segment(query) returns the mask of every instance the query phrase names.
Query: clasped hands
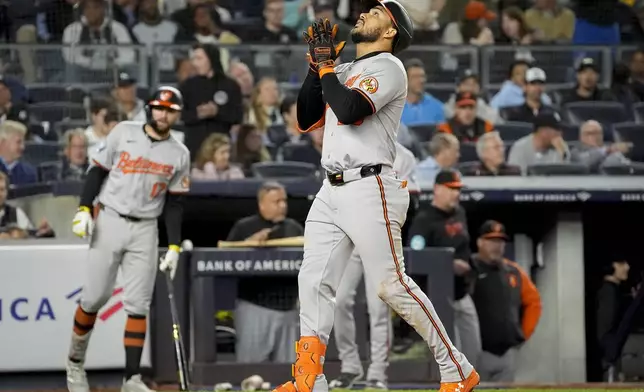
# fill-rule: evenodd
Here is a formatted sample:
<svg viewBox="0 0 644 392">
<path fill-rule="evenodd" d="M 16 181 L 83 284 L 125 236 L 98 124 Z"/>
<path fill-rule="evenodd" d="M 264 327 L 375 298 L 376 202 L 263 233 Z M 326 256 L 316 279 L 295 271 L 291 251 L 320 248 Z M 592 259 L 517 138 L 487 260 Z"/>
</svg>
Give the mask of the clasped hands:
<svg viewBox="0 0 644 392">
<path fill-rule="evenodd" d="M 303 34 L 305 42 L 309 45 L 309 49 L 307 56 L 313 70 L 322 76 L 325 70 L 333 70 L 335 62 L 346 45 L 346 41 L 338 42 L 335 40 L 338 30 L 338 24 L 332 26 L 328 19 L 319 19 L 312 24 Z"/>
</svg>

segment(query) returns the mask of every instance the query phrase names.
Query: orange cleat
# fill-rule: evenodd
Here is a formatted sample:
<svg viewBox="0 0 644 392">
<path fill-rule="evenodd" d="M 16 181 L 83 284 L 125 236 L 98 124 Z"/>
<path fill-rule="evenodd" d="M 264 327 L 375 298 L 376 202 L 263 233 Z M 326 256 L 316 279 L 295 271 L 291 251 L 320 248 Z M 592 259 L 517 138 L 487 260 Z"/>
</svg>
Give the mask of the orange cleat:
<svg viewBox="0 0 644 392">
<path fill-rule="evenodd" d="M 476 370 L 472 370 L 472 371 L 466 380 L 459 382 L 441 383 L 440 392 L 470 392 L 478 385 L 480 381 L 480 377 Z"/>
<path fill-rule="evenodd" d="M 279 386 L 272 390 L 272 392 L 297 392 L 297 390 L 293 382 L 289 380 L 289 382 L 283 384 Z"/>
</svg>

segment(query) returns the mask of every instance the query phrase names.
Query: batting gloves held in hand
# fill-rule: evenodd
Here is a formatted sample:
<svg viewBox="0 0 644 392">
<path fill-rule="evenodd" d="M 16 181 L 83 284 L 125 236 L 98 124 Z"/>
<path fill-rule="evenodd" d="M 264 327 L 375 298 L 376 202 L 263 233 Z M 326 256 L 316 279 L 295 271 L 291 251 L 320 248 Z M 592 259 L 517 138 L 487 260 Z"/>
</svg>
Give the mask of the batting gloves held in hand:
<svg viewBox="0 0 644 392">
<path fill-rule="evenodd" d="M 177 268 L 179 259 L 179 255 L 181 251 L 180 247 L 176 245 L 169 245 L 168 250 L 165 255 L 166 256 L 161 257 L 159 267 L 160 271 L 169 273 L 172 280 L 175 275 Z"/>
<path fill-rule="evenodd" d="M 88 207 L 82 206 L 78 210 L 73 219 L 72 225 L 72 230 L 74 234 L 82 238 L 85 238 L 92 235 L 94 226 L 94 223 Z"/>
<path fill-rule="evenodd" d="M 305 40 L 309 46 L 309 51 L 308 55 L 310 63 L 322 77 L 324 70 L 332 70 L 335 65 L 335 62 L 346 45 L 345 40 L 336 44 L 335 39 L 339 28 L 337 24 L 332 26 L 328 19 L 319 19 L 310 26 L 303 34 Z"/>
</svg>

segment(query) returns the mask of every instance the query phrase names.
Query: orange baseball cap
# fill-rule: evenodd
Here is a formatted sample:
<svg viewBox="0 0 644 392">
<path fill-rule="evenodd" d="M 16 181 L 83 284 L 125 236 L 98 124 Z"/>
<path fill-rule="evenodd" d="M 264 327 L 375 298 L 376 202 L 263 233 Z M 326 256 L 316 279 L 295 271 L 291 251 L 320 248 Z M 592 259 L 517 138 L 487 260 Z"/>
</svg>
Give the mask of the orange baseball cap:
<svg viewBox="0 0 644 392">
<path fill-rule="evenodd" d="M 492 20 L 496 19 L 497 15 L 493 12 L 487 9 L 485 3 L 478 1 L 470 1 L 465 7 L 465 19 L 470 20 L 476 20 L 481 19 Z"/>
</svg>

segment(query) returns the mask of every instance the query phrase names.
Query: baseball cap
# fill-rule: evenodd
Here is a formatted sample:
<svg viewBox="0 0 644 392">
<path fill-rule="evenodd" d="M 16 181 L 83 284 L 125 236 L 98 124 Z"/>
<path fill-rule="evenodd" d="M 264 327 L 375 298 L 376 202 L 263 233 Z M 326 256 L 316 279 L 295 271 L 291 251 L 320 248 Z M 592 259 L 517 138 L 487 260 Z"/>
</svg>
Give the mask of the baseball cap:
<svg viewBox="0 0 644 392">
<path fill-rule="evenodd" d="M 487 220 L 482 225 L 479 230 L 479 238 L 490 239 L 502 239 L 508 242 L 509 238 L 506 232 L 505 226 L 499 222 L 494 220 Z"/>
<path fill-rule="evenodd" d="M 534 132 L 539 128 L 544 127 L 548 127 L 556 129 L 561 131 L 561 118 L 559 114 L 555 111 L 547 111 L 538 114 L 535 118 L 534 123 Z"/>
<path fill-rule="evenodd" d="M 119 73 L 117 83 L 118 87 L 127 87 L 137 83 L 137 80 L 129 74 L 125 72 Z"/>
<path fill-rule="evenodd" d="M 477 102 L 477 96 L 471 93 L 467 92 L 456 93 L 455 103 L 457 107 L 468 106 L 475 106 Z"/>
<path fill-rule="evenodd" d="M 585 58 L 583 58 L 579 63 L 577 67 L 577 72 L 579 72 L 583 71 L 588 68 L 592 69 L 596 72 L 598 72 L 598 68 L 596 63 L 594 59 L 589 57 Z"/>
<path fill-rule="evenodd" d="M 478 1 L 470 1 L 465 7 L 464 15 L 466 20 L 476 20 L 481 19 L 492 20 L 496 19 L 497 15 L 493 12 L 487 9 L 485 3 Z"/>
<path fill-rule="evenodd" d="M 446 186 L 450 188 L 457 189 L 463 188 L 464 186 L 461 180 L 461 176 L 459 172 L 451 169 L 443 169 L 436 175 L 435 180 L 435 185 L 442 185 Z"/>
<path fill-rule="evenodd" d="M 316 0 L 313 2 L 313 6 L 314 12 L 318 12 L 328 10 L 333 10 L 335 7 L 334 0 Z"/>
<path fill-rule="evenodd" d="M 468 69 L 466 69 L 459 73 L 457 80 L 457 83 L 461 83 L 466 80 L 470 78 L 475 78 L 473 79 L 479 80 L 479 75 L 474 70 Z"/>
<path fill-rule="evenodd" d="M 545 83 L 546 81 L 546 75 L 545 71 L 540 68 L 534 67 L 527 70 L 525 79 L 527 83 L 531 83 L 538 82 Z"/>
</svg>

